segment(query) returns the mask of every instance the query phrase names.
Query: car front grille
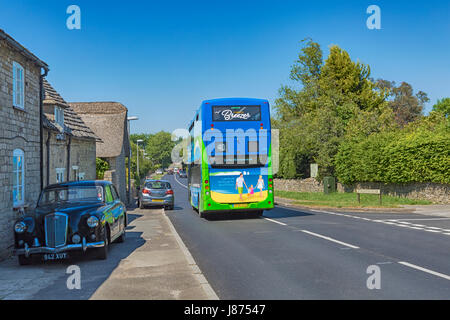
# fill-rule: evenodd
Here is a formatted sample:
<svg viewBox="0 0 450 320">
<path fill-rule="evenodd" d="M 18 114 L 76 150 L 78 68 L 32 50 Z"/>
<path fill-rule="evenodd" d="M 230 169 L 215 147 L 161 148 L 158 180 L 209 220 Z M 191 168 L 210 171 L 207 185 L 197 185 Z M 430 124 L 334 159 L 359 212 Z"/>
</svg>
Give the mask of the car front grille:
<svg viewBox="0 0 450 320">
<path fill-rule="evenodd" d="M 50 214 L 45 217 L 45 229 L 46 243 L 47 247 L 51 247 L 54 248 L 66 245 L 67 232 L 68 222 L 68 215 L 59 213 L 53 213 L 55 214 Z"/>
</svg>

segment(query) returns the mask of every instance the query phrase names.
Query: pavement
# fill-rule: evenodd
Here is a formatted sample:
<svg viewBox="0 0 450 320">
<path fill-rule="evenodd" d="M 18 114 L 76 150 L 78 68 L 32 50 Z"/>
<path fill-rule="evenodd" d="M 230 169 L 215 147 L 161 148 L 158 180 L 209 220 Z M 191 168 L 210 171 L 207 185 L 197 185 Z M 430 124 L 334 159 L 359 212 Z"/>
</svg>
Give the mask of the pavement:
<svg viewBox="0 0 450 320">
<path fill-rule="evenodd" d="M 175 209 L 167 214 L 205 276 L 220 299 L 253 299 L 257 300 L 274 299 L 380 299 L 407 300 L 450 299 L 450 261 L 448 257 L 450 250 L 450 218 L 444 216 L 446 208 L 437 207 L 433 214 L 417 214 L 415 208 L 404 208 L 399 212 L 389 210 L 352 212 L 343 210 L 300 208 L 277 205 L 275 209 L 265 212 L 261 218 L 238 212 L 226 215 L 216 215 L 208 220 L 200 218 L 187 201 L 186 179 L 169 176 L 175 192 Z M 375 288 L 369 285 L 372 270 L 379 270 L 380 288 Z"/>
<path fill-rule="evenodd" d="M 161 300 L 217 299 L 217 296 L 210 286 L 162 209 L 128 210 L 129 225 L 127 229 L 127 237 L 125 242 L 111 245 L 108 260 L 98 260 L 92 255 L 70 257 L 69 261 L 45 263 L 36 260 L 31 266 L 19 266 L 15 256 L 0 263 L 0 299 L 10 300 L 35 299 L 87 299 L 98 300 L 129 299 L 138 300 L 142 299 Z M 79 267 L 81 272 L 81 289 L 68 290 L 67 283 L 70 274 L 65 273 L 70 265 L 75 265 Z"/>
</svg>

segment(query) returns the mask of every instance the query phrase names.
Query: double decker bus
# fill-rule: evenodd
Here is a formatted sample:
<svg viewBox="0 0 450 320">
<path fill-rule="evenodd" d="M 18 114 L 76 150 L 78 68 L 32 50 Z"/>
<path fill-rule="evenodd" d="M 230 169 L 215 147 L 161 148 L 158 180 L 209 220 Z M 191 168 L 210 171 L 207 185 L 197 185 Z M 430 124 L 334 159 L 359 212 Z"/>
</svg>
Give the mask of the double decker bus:
<svg viewBox="0 0 450 320">
<path fill-rule="evenodd" d="M 274 208 L 274 199 L 271 145 L 271 128 L 269 104 L 267 100 L 244 98 L 227 98 L 203 101 L 190 124 L 189 128 L 190 138 L 190 145 L 188 152 L 188 197 L 193 208 L 203 217 L 211 214 L 223 212 L 247 212 L 252 211 L 260 215 L 266 210 Z"/>
</svg>

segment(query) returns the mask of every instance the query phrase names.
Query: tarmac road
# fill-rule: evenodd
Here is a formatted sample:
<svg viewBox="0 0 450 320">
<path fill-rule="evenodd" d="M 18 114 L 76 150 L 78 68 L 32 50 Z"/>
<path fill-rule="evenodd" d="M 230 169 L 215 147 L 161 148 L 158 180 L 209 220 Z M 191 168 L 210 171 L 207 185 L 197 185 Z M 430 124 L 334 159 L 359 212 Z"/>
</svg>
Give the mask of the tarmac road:
<svg viewBox="0 0 450 320">
<path fill-rule="evenodd" d="M 211 220 L 201 219 L 187 201 L 186 179 L 170 176 L 165 176 L 173 185 L 175 193 L 175 211 L 165 211 L 205 276 L 220 299 L 450 299 L 450 218 L 398 213 L 348 213 L 317 210 L 300 210 L 278 206 L 274 210 L 265 212 L 262 218 L 236 213 L 232 215 L 222 215 Z M 380 289 L 373 288 L 377 283 L 374 278 L 379 270 Z"/>
</svg>

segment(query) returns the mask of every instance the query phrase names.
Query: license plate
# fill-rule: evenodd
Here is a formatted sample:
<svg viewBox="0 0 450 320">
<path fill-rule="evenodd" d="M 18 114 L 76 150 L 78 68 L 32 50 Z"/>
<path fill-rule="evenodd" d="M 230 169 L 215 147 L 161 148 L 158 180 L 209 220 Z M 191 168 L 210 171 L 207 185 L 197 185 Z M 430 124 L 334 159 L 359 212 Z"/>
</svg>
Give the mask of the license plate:
<svg viewBox="0 0 450 320">
<path fill-rule="evenodd" d="M 153 199 L 152 202 L 163 202 L 164 200 Z"/>
<path fill-rule="evenodd" d="M 56 253 L 54 254 L 44 254 L 43 258 L 44 258 L 45 261 L 57 260 L 61 260 L 69 258 L 67 253 Z"/>
<path fill-rule="evenodd" d="M 246 204 L 235 204 L 234 203 L 233 208 L 246 208 L 249 206 Z"/>
</svg>

